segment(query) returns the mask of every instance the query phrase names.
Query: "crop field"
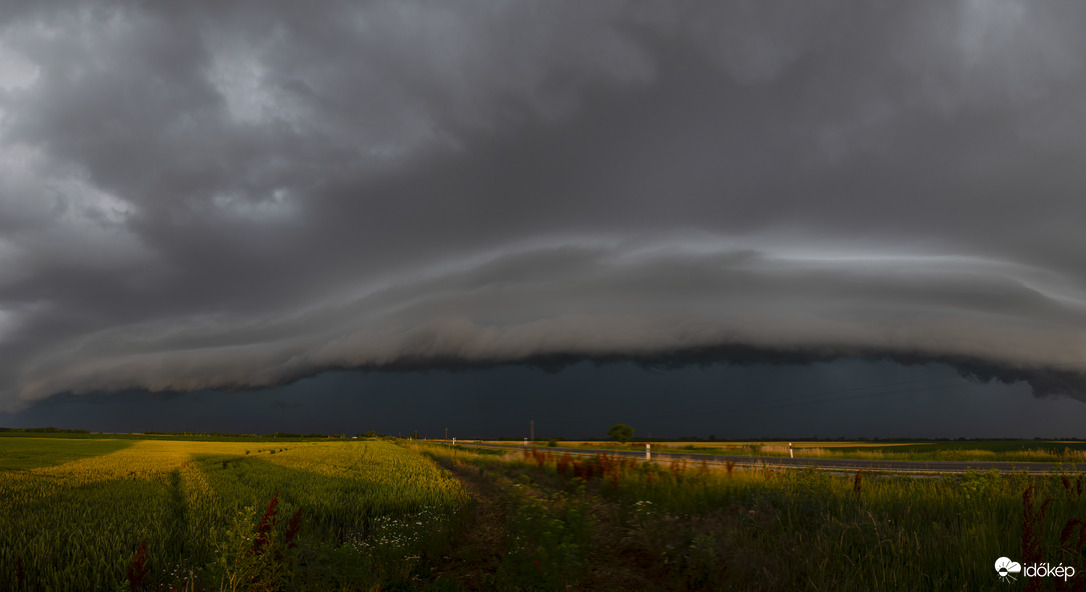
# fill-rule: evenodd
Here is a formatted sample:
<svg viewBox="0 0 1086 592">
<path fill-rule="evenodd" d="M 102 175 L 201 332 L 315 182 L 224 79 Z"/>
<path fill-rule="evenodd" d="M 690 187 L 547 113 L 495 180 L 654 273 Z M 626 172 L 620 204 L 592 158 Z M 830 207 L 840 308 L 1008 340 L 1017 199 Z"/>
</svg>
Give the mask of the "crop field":
<svg viewBox="0 0 1086 592">
<path fill-rule="evenodd" d="M 806 471 L 743 470 L 730 464 L 716 468 L 700 462 L 645 463 L 615 456 L 574 457 L 542 448 L 507 451 L 415 442 L 374 440 L 309 442 L 27 438 L 0 439 L 0 590 L 817 590 L 1073 590 L 1086 585 L 1086 476 L 1074 473 L 1049 476 L 979 472 L 928 478 Z M 1025 566 L 1045 564 L 1078 574 L 1065 582 L 1054 577 L 1002 582 L 992 566 L 998 557 L 1009 557 Z"/>
<path fill-rule="evenodd" d="M 192 589 L 278 589 L 304 585 L 308 589 L 358 589 L 406 581 L 430 552 L 443 546 L 457 512 L 469 498 L 458 482 L 419 455 L 387 442 L 219 442 L 0 438 L 0 585 L 0 589 L 63 590 Z"/>
</svg>

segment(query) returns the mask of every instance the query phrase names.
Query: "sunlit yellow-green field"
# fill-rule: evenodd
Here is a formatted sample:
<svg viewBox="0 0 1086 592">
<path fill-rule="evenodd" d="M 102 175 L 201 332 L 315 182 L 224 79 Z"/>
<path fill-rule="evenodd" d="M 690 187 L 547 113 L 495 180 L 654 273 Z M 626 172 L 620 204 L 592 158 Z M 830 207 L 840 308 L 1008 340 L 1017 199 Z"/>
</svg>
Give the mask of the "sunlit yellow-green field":
<svg viewBox="0 0 1086 592">
<path fill-rule="evenodd" d="M 147 579 L 164 588 L 232 589 L 279 588 L 291 578 L 304 578 L 323 588 L 337 589 L 336 577 L 351 582 L 380 581 L 408 572 L 428 545 L 438 543 L 457 509 L 469 499 L 459 483 L 426 458 L 394 444 L 378 441 L 284 442 L 205 442 L 149 440 L 88 440 L 0 437 L 0 576 L 0 589 L 55 590 L 129 590 L 130 572 L 142 552 Z M 287 565 L 286 556 L 303 565 Z"/>
</svg>

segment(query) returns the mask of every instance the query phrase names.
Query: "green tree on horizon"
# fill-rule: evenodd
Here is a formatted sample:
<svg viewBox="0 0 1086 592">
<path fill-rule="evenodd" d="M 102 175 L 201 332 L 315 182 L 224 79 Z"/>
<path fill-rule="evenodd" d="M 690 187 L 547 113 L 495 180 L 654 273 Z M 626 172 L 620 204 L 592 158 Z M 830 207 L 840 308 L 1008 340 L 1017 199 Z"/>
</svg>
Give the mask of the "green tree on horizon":
<svg viewBox="0 0 1086 592">
<path fill-rule="evenodd" d="M 616 424 L 609 429 L 607 433 L 610 439 L 625 443 L 632 439 L 634 435 L 634 429 L 630 426 L 626 424 Z"/>
</svg>

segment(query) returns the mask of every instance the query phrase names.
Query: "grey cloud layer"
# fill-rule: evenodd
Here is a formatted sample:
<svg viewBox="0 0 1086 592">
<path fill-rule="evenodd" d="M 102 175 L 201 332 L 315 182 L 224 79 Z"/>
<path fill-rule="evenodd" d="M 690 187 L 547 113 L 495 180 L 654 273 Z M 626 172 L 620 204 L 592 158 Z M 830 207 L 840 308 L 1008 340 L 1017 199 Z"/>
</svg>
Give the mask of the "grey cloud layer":
<svg viewBox="0 0 1086 592">
<path fill-rule="evenodd" d="M 974 359 L 1018 368 L 1074 367 L 1084 354 L 1079 329 L 1086 320 L 1086 305 L 1050 296 L 1030 283 L 1035 271 L 987 261 L 877 258 L 861 261 L 785 259 L 752 252 L 701 253 L 593 247 L 562 247 L 505 255 L 471 268 L 396 284 L 348 302 L 330 303 L 293 317 L 214 319 L 175 326 L 160 322 L 91 334 L 76 347 L 28 369 L 22 393 L 32 399 L 60 391 L 79 392 L 144 387 L 159 390 L 270 386 L 328 368 L 524 361 L 553 355 L 650 357 L 730 345 L 782 351 L 831 351 L 843 356 L 875 352 L 911 357 Z"/>
<path fill-rule="evenodd" d="M 0 16 L 0 403 L 9 409 L 63 391 L 127 388 L 259 387 L 331 367 L 394 364 L 407 358 L 499 362 L 545 355 L 642 355 L 726 344 L 792 349 L 837 348 L 971 357 L 1012 367 L 1077 364 L 1082 358 L 1086 292 L 1082 153 L 1086 119 L 1081 8 L 1020 2 L 932 2 L 877 9 L 865 3 L 822 3 L 784 9 L 763 3 L 450 3 L 406 2 L 270 4 L 15 3 Z"/>
</svg>

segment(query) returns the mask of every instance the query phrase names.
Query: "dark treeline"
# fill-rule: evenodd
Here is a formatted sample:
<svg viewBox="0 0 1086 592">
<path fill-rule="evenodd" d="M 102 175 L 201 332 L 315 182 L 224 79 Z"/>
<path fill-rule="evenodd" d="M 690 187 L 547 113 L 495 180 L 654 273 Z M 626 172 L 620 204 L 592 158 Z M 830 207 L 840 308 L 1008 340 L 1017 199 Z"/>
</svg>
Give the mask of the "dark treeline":
<svg viewBox="0 0 1086 592">
<path fill-rule="evenodd" d="M 249 434 L 212 431 L 149 431 L 121 433 L 94 432 L 84 429 L 51 427 L 17 428 L 0 427 L 0 433 L 9 436 L 44 434 L 65 437 L 95 437 L 108 436 L 114 438 L 144 438 L 148 436 L 187 439 L 330 439 L 395 438 L 404 435 L 389 435 L 372 430 L 365 432 L 330 434 L 316 432 L 307 433 L 276 432 L 269 434 Z M 708 437 L 690 436 L 668 437 L 633 437 L 630 442 L 765 442 L 858 442 L 891 443 L 956 442 L 968 442 L 1058 441 L 1081 442 L 1086 440 L 1081 437 L 992 438 L 988 437 L 964 438 L 852 437 L 841 436 L 831 437 L 820 437 L 816 435 L 782 436 L 763 436 L 755 438 L 722 438 L 710 433 Z M 610 441 L 605 437 L 595 436 L 572 438 L 560 436 L 544 436 L 535 438 L 532 442 L 593 441 Z M 524 437 L 500 436 L 497 441 L 522 442 Z M 417 431 L 406 436 L 415 439 L 423 438 Z M 478 439 L 468 436 L 461 436 L 457 439 Z M 444 438 L 435 437 L 428 439 L 439 440 Z"/>
<path fill-rule="evenodd" d="M 0 432 L 17 432 L 40 433 L 59 433 L 82 434 L 90 434 L 89 430 L 50 427 L 30 428 L 24 428 L 20 429 L 14 428 L 4 428 L 0 427 Z"/>
<path fill-rule="evenodd" d="M 105 432 L 92 432 L 88 430 L 50 427 L 34 428 L 10 428 L 0 427 L 0 435 L 11 437 L 32 437 L 45 434 L 56 437 L 71 438 L 100 438 L 105 437 L 117 439 L 138 439 L 157 438 L 183 440 L 196 440 L 217 441 L 286 439 L 301 440 L 351 439 L 372 438 L 383 438 L 390 437 L 373 430 L 351 434 L 300 433 L 278 432 L 270 434 L 255 434 L 191 431 L 157 431 L 151 430 L 140 432 L 117 433 Z"/>
</svg>

